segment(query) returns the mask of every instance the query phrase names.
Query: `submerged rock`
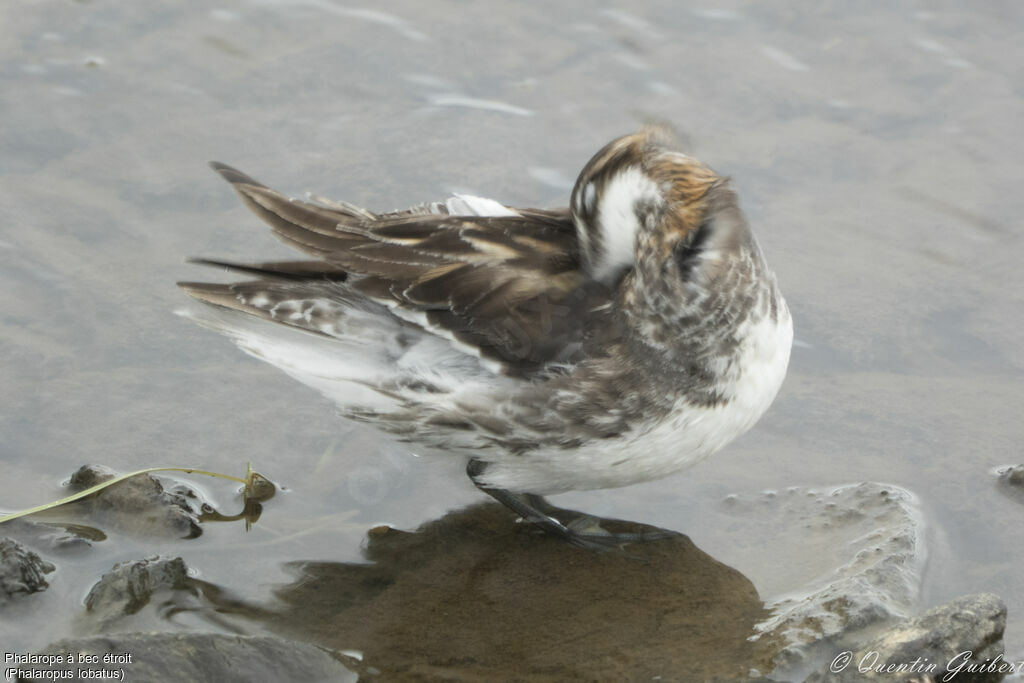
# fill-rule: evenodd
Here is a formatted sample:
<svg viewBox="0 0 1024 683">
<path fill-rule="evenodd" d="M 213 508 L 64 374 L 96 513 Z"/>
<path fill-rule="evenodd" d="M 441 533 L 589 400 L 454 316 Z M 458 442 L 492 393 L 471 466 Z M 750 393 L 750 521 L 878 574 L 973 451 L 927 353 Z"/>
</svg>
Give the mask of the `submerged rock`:
<svg viewBox="0 0 1024 683">
<path fill-rule="evenodd" d="M 1002 639 L 1006 621 L 1006 608 L 999 598 L 989 593 L 962 597 L 891 626 L 855 652 L 842 652 L 831 661 L 829 670 L 817 673 L 807 679 L 808 683 L 850 683 L 866 680 L 882 680 L 893 683 L 952 680 L 962 683 L 993 683 L 1002 680 L 1012 664 L 1002 659 Z"/>
<path fill-rule="evenodd" d="M 1024 464 L 1013 466 L 1009 465 L 997 468 L 995 472 L 1003 489 L 1009 493 L 1024 498 Z"/>
<path fill-rule="evenodd" d="M 804 547 L 803 556 L 816 565 L 802 586 L 765 600 L 772 616 L 758 624 L 755 639 L 776 667 L 790 667 L 812 658 L 818 644 L 832 645 L 856 634 L 857 630 L 895 618 L 902 618 L 910 612 L 919 593 L 925 558 L 923 523 L 915 496 L 902 488 L 875 483 L 864 483 L 825 490 L 794 488 L 753 497 L 732 496 L 726 501 L 731 513 L 751 523 L 788 534 Z"/>
<path fill-rule="evenodd" d="M 201 535 L 198 514 L 203 502 L 193 490 L 181 484 L 168 491 L 161 482 L 149 474 L 142 474 L 113 485 L 77 503 L 89 511 L 106 516 L 114 527 L 131 532 L 191 538 Z M 70 479 L 71 489 L 81 491 L 114 478 L 117 474 L 104 466 L 86 465 L 75 472 Z"/>
<path fill-rule="evenodd" d="M 358 661 L 313 645 L 264 636 L 244 636 L 213 633 L 147 633 L 118 635 L 62 640 L 52 644 L 38 654 L 65 657 L 70 653 L 76 661 L 50 665 L 24 664 L 20 668 L 47 671 L 75 672 L 78 677 L 82 670 L 93 672 L 124 672 L 119 680 L 188 683 L 215 681 L 227 683 L 248 683 L 252 681 L 320 681 L 355 682 L 359 677 L 345 664 Z M 33 676 L 14 679 L 20 681 L 53 680 L 53 674 L 38 673 Z M 60 680 L 98 680 L 94 676 L 65 678 Z M 94 663 L 79 664 L 79 657 Z M 113 680 L 109 675 L 101 680 Z"/>
<path fill-rule="evenodd" d="M 152 557 L 144 559 L 119 563 L 93 586 L 85 600 L 86 611 L 94 617 L 104 621 L 110 621 L 139 612 L 158 593 L 172 591 L 184 591 L 192 595 L 198 593 L 184 561 L 180 557 L 171 559 Z"/>
<path fill-rule="evenodd" d="M 7 601 L 19 594 L 29 594 L 45 590 L 49 586 L 43 575 L 54 571 L 55 567 L 42 559 L 35 553 L 10 538 L 0 538 L 0 606 L 4 605 Z"/>
<path fill-rule="evenodd" d="M 41 522 L 30 519 L 20 518 L 3 523 L 4 532 L 21 541 L 38 549 L 42 548 L 47 552 L 63 554 L 75 554 L 89 549 L 93 543 L 105 540 L 107 536 L 98 529 L 84 525 L 60 522 Z"/>
<path fill-rule="evenodd" d="M 381 526 L 369 532 L 365 563 L 296 563 L 297 581 L 276 592 L 282 606 L 270 605 L 263 618 L 268 627 L 286 635 L 340 650 L 361 650 L 364 664 L 380 669 L 382 680 L 521 680 L 542 681 L 589 680 L 681 680 L 745 680 L 759 663 L 748 637 L 754 625 L 766 616 L 753 585 L 743 575 L 702 552 L 685 536 L 628 545 L 622 550 L 601 553 L 580 549 L 517 522 L 505 508 L 494 504 L 482 504 L 451 513 L 410 533 Z M 602 519 L 602 526 L 613 531 L 652 532 L 653 527 Z"/>
</svg>

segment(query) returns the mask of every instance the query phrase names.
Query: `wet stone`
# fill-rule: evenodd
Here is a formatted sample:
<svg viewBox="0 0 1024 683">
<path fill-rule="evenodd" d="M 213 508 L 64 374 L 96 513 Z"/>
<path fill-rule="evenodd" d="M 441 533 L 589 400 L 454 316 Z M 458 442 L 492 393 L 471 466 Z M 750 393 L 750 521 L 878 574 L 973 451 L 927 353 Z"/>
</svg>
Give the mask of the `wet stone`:
<svg viewBox="0 0 1024 683">
<path fill-rule="evenodd" d="M 844 653 L 830 663 L 830 669 L 814 674 L 807 679 L 808 683 L 852 683 L 865 680 L 883 680 L 889 683 L 906 683 L 944 679 L 967 683 L 994 683 L 1003 679 L 1012 663 L 1002 659 L 1003 647 L 1002 641 L 1006 620 L 1006 607 L 998 597 L 989 593 L 962 597 L 890 626 L 867 645 L 859 648 L 847 658 Z"/>
<path fill-rule="evenodd" d="M 197 511 L 202 508 L 202 501 L 194 491 L 183 485 L 177 485 L 169 490 L 158 480 L 149 474 L 142 474 L 106 488 L 78 503 L 88 512 L 100 515 L 118 529 L 133 533 L 192 538 L 199 536 L 201 532 Z M 70 480 L 72 490 L 81 491 L 114 478 L 117 474 L 105 466 L 87 465 L 74 472 Z"/>
<path fill-rule="evenodd" d="M 354 682 L 359 678 L 346 664 L 355 660 L 313 645 L 264 636 L 244 636 L 213 633 L 139 633 L 63 640 L 53 643 L 39 653 L 66 656 L 70 653 L 78 660 L 79 654 L 96 656 L 99 663 L 86 666 L 77 664 L 31 665 L 31 668 L 78 673 L 79 669 L 96 671 L 123 672 L 122 680 L 186 683 L 215 681 L 227 683 L 248 683 L 252 681 L 335 681 L 339 683 Z M 19 681 L 52 680 L 41 676 L 37 678 L 20 678 Z M 73 677 L 59 680 L 96 680 Z M 113 661 L 103 665 L 104 656 Z"/>
<path fill-rule="evenodd" d="M 778 595 L 765 598 L 771 616 L 757 625 L 755 639 L 776 667 L 787 668 L 815 658 L 825 646 L 830 649 L 868 627 L 910 614 L 919 593 L 926 555 L 922 521 L 915 495 L 903 489 L 876 483 L 864 483 L 827 490 L 796 488 L 749 497 L 731 496 L 725 503 L 731 513 L 753 524 L 763 524 L 766 532 L 787 533 L 804 549 L 815 549 L 807 561 L 816 563 L 812 577 Z"/>
<path fill-rule="evenodd" d="M 84 525 L 59 522 L 39 522 L 29 519 L 19 518 L 4 523 L 4 532 L 26 544 L 50 552 L 62 554 L 75 554 L 90 549 L 94 543 L 106 540 L 106 535 L 98 529 Z"/>
<path fill-rule="evenodd" d="M 995 473 L 1003 489 L 1016 497 L 1020 497 L 1024 498 L 1024 464 L 1014 466 L 1008 465 L 996 469 Z"/>
<path fill-rule="evenodd" d="M 92 587 L 85 600 L 86 609 L 93 617 L 105 621 L 115 620 L 121 617 L 137 613 L 158 594 L 174 591 L 183 591 L 195 596 L 197 591 L 184 560 L 180 557 L 171 559 L 152 557 L 144 559 L 120 563 L 107 573 Z"/>
<path fill-rule="evenodd" d="M 0 538 L 0 607 L 13 598 L 21 594 L 30 594 L 45 590 L 49 586 L 43 575 L 54 571 L 55 567 L 42 559 L 35 553 L 10 538 Z"/>
<path fill-rule="evenodd" d="M 680 679 L 745 681 L 762 664 L 748 638 L 755 623 L 767 617 L 755 589 L 746 577 L 703 552 L 684 536 L 627 545 L 620 551 L 598 552 L 578 548 L 520 523 L 503 507 L 487 503 L 455 511 L 412 532 L 377 526 L 368 535 L 364 563 L 295 562 L 296 582 L 276 591 L 277 602 L 267 607 L 263 619 L 268 627 L 286 636 L 311 641 L 333 649 L 361 651 L 363 664 L 381 670 L 381 680 L 528 680 L 532 681 Z M 621 532 L 653 532 L 654 528 L 629 522 L 600 520 L 605 530 Z"/>
</svg>

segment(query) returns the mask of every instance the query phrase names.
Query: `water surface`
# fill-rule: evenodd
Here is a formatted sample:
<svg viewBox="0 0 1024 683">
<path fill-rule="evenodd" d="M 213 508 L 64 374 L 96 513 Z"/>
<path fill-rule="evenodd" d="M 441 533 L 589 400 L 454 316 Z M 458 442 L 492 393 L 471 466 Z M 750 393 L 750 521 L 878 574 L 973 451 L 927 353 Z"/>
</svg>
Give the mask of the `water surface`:
<svg viewBox="0 0 1024 683">
<path fill-rule="evenodd" d="M 138 3 L 48 1 L 0 7 L 0 452 L 3 509 L 20 509 L 61 495 L 61 482 L 82 463 L 98 462 L 123 471 L 158 465 L 189 465 L 241 474 L 245 462 L 288 487 L 249 534 L 242 525 L 212 525 L 195 541 L 116 535 L 51 574 L 51 589 L 11 608 L 20 628 L 0 627 L 5 647 L 30 650 L 77 629 L 69 612 L 94 579 L 118 561 L 158 553 L 183 556 L 206 580 L 258 601 L 291 579 L 283 565 L 294 560 L 356 562 L 367 529 L 382 522 L 408 530 L 480 499 L 454 462 L 435 462 L 335 418 L 327 401 L 172 313 L 186 303 L 173 281 L 210 276 L 182 263 L 187 255 L 264 260 L 289 255 L 204 164 L 212 158 L 231 163 L 293 196 L 308 190 L 383 211 L 465 190 L 517 205 L 563 205 L 578 168 L 605 142 L 652 118 L 673 122 L 699 158 L 731 177 L 794 312 L 797 339 L 788 380 L 769 415 L 724 453 L 675 478 L 620 490 L 561 496 L 561 504 L 683 531 L 704 551 L 750 578 L 762 598 L 799 587 L 809 556 L 796 529 L 745 529 L 720 504 L 729 493 L 874 481 L 894 483 L 918 494 L 928 523 L 930 555 L 920 606 L 979 591 L 997 592 L 1008 603 L 1007 655 L 1024 652 L 1024 507 L 997 492 L 990 468 L 1021 461 L 1024 292 L 1021 181 L 1024 10 L 1012 2 L 962 6 L 911 1 L 857 6 L 740 2 L 719 6 L 668 2 L 560 4 L 383 2 L 370 10 L 327 0 Z M 231 489 L 205 480 L 197 484 L 225 508 L 234 503 Z M 212 626 L 187 615 L 176 617 L 181 628 Z"/>
</svg>

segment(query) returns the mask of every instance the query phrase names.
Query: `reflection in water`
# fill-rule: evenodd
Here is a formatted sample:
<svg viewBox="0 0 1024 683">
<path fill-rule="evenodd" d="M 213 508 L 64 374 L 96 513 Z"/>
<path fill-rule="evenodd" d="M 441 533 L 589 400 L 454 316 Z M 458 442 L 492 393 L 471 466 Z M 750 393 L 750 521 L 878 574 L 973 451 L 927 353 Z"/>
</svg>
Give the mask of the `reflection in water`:
<svg viewBox="0 0 1024 683">
<path fill-rule="evenodd" d="M 203 505 L 202 511 L 199 517 L 200 522 L 231 522 L 240 520 L 244 520 L 247 530 L 258 521 L 262 513 L 263 507 L 261 503 L 251 499 L 245 499 L 242 510 L 236 514 L 228 515 L 224 514 L 207 504 Z"/>
<path fill-rule="evenodd" d="M 382 526 L 370 531 L 364 553 L 368 563 L 292 562 L 297 580 L 275 592 L 280 603 L 258 609 L 205 592 L 221 611 L 240 613 L 263 621 L 276 633 L 336 649 L 361 651 L 363 666 L 394 676 L 464 676 L 474 679 L 516 675 L 555 680 L 571 677 L 636 679 L 657 676 L 744 678 L 759 658 L 748 638 L 754 624 L 766 616 L 751 581 L 702 552 L 685 535 L 629 545 L 622 551 L 598 553 L 577 548 L 513 521 L 505 509 L 489 502 L 454 512 L 409 533 Z M 615 520 L 601 520 L 604 527 L 617 531 L 652 532 L 652 527 Z"/>
</svg>

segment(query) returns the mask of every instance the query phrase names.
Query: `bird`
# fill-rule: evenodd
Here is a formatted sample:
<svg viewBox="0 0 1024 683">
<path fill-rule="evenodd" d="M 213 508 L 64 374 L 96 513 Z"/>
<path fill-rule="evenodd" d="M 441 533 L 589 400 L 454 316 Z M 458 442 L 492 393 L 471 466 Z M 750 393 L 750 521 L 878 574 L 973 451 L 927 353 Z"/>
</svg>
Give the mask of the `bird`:
<svg viewBox="0 0 1024 683">
<path fill-rule="evenodd" d="M 665 477 L 699 462 L 751 428 L 769 408 L 785 379 L 793 337 L 792 317 L 777 281 L 741 209 L 731 181 L 688 154 L 669 125 L 648 124 L 603 146 L 582 168 L 565 209 L 511 208 L 495 200 L 461 194 L 384 214 L 313 195 L 294 200 L 221 163 L 210 164 L 281 241 L 307 255 L 303 260 L 244 263 L 199 257 L 190 261 L 247 275 L 234 283 L 178 282 L 187 294 L 205 304 L 186 311 L 197 322 L 231 338 L 242 350 L 276 367 L 334 401 L 343 417 L 368 424 L 397 439 L 465 459 L 467 475 L 478 488 L 543 530 L 581 546 L 595 548 L 647 539 L 569 524 L 552 513 L 543 496 L 569 491 L 614 488 Z"/>
</svg>

